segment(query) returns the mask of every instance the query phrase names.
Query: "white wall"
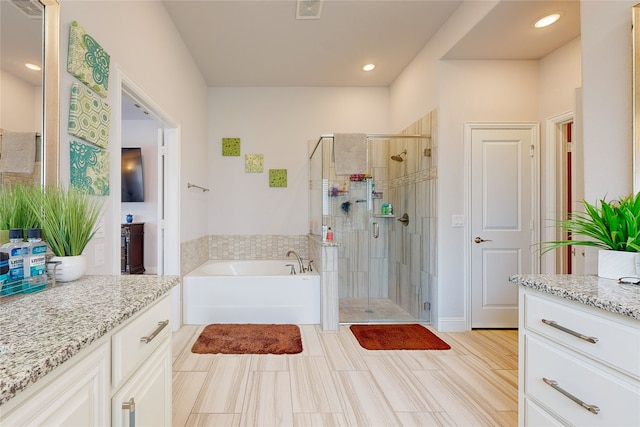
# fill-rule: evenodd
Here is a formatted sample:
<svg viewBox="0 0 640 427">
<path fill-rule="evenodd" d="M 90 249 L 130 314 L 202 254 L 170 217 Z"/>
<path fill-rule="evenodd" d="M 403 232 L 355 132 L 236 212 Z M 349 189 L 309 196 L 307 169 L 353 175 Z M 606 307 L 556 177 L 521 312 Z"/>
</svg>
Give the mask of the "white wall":
<svg viewBox="0 0 640 427">
<path fill-rule="evenodd" d="M 318 140 L 320 135 L 342 132 L 388 133 L 389 103 L 387 88 L 253 88 L 209 88 L 209 123 L 208 178 L 210 214 L 208 222 L 210 234 L 234 235 L 266 234 L 295 235 L 305 234 L 309 232 L 308 168 L 308 140 Z M 264 154 L 264 173 L 244 173 L 244 154 Z M 223 137 L 241 137 L 241 157 L 222 156 L 221 141 Z M 288 184 L 287 188 L 270 188 L 268 182 L 268 169 L 287 169 Z"/>
<path fill-rule="evenodd" d="M 68 146 L 70 138 L 67 132 L 70 87 L 76 79 L 66 72 L 67 51 L 70 21 L 76 20 L 111 56 L 110 83 L 114 82 L 113 77 L 119 68 L 179 125 L 181 140 L 180 154 L 182 176 L 172 179 L 180 179 L 186 187 L 185 175 L 204 182 L 207 172 L 207 158 L 201 154 L 207 152 L 207 86 L 161 2 L 153 1 L 83 1 L 69 0 L 61 3 L 60 37 L 61 67 L 60 103 L 61 149 L 61 178 L 65 183 L 69 183 L 69 157 Z M 85 252 L 89 255 L 89 274 L 119 274 L 119 245 L 120 211 L 113 211 L 119 205 L 120 187 L 112 189 L 105 208 L 105 237 L 95 239 Z M 193 239 L 206 234 L 207 212 L 192 195 L 182 190 L 180 224 L 181 240 Z M 115 121 L 119 108 L 117 88 L 110 84 L 107 102 L 112 106 L 112 123 L 109 146 L 112 162 L 112 182 L 119 183 L 119 128 Z M 106 264 L 101 267 L 92 267 L 93 249 L 94 244 L 105 244 Z"/>
<path fill-rule="evenodd" d="M 564 48 L 539 61 L 452 61 L 442 60 L 448 49 L 492 8 L 497 2 L 464 2 L 434 39 L 427 44 L 391 87 L 391 128 L 397 130 L 436 107 L 438 114 L 438 270 L 438 293 L 436 327 L 445 328 L 451 325 L 463 325 L 465 321 L 465 296 L 463 264 L 463 229 L 451 228 L 451 215 L 464 212 L 463 127 L 466 121 L 543 121 L 547 116 L 572 109 L 574 90 L 580 85 L 579 40 L 572 41 Z"/>
<path fill-rule="evenodd" d="M 0 69 L 0 78 L 2 94 L 2 105 L 0 105 L 0 128 L 12 132 L 42 132 L 42 107 L 43 103 L 42 92 L 42 86 L 38 86 L 34 87 L 25 81 L 6 71 Z"/>
<path fill-rule="evenodd" d="M 632 84 L 631 9 L 637 0 L 582 0 L 581 4 L 582 48 L 582 63 L 584 134 L 585 190 L 585 199 L 592 203 L 603 197 L 612 198 L 629 194 L 632 190 Z M 589 260 L 589 265 L 594 265 L 593 260 Z"/>
<path fill-rule="evenodd" d="M 464 251 L 463 229 L 451 227 L 451 215 L 464 213 L 464 178 L 463 157 L 464 123 L 471 121 L 490 121 L 494 122 L 515 121 L 537 121 L 538 61 L 440 61 L 440 85 L 441 97 L 438 109 L 439 126 L 438 179 L 438 244 L 439 322 L 454 322 L 464 317 Z"/>
<path fill-rule="evenodd" d="M 438 62 L 458 40 L 462 38 L 474 25 L 481 21 L 488 12 L 500 2 L 496 0 L 489 0 L 485 1 L 475 1 L 462 3 L 433 38 L 428 43 L 393 83 L 390 90 L 390 124 L 393 131 L 398 132 L 429 112 L 437 108 L 441 93 L 441 89 L 439 85 L 439 75 Z"/>
<path fill-rule="evenodd" d="M 547 141 L 547 135 L 546 120 L 571 111 L 576 115 L 576 90 L 582 86 L 581 51 L 581 41 L 579 37 L 539 60 L 539 108 L 541 144 L 541 156 L 540 185 L 542 194 L 541 201 L 541 241 L 555 240 L 555 233 L 551 226 L 556 215 L 555 204 L 547 203 L 549 196 L 556 193 L 547 190 L 549 184 L 555 184 L 551 179 L 555 174 L 557 166 L 547 161 L 549 154 L 556 152 L 557 158 L 557 148 L 551 141 Z M 542 256 L 541 273 L 555 273 L 555 267 L 554 252 Z M 580 129 L 574 129 L 574 136 L 578 136 Z M 560 159 L 556 159 L 557 165 Z"/>
<path fill-rule="evenodd" d="M 144 264 L 146 274 L 156 274 L 158 270 L 157 242 L 158 236 L 158 134 L 159 124 L 153 120 L 128 120 L 122 122 L 122 147 L 140 147 L 142 152 L 144 193 L 144 202 L 125 202 L 121 203 L 120 222 L 124 223 L 127 214 L 132 214 L 135 222 L 144 222 Z"/>
</svg>

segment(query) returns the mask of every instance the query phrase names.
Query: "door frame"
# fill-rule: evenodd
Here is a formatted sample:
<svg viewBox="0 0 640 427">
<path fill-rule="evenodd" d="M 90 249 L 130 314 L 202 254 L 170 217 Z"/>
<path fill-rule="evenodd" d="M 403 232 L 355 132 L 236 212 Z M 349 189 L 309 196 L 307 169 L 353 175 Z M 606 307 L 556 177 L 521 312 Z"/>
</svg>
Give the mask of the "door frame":
<svg viewBox="0 0 640 427">
<path fill-rule="evenodd" d="M 532 131 L 534 143 L 533 162 L 531 182 L 531 199 L 533 228 L 532 233 L 532 244 L 539 244 L 540 234 L 540 172 L 540 126 L 538 122 L 464 122 L 463 154 L 464 186 L 464 241 L 463 248 L 464 254 L 463 258 L 464 270 L 464 298 L 465 330 L 472 330 L 472 282 L 471 277 L 472 245 L 472 230 L 471 211 L 472 203 L 471 182 L 472 176 L 471 171 L 472 161 L 471 156 L 472 152 L 471 139 L 473 129 L 523 129 Z M 540 257 L 532 254 L 533 272 L 538 273 L 540 269 Z"/>
<path fill-rule="evenodd" d="M 158 241 L 159 249 L 165 251 L 162 260 L 162 266 L 158 266 L 163 275 L 180 275 L 181 256 L 180 233 L 180 202 L 181 198 L 180 185 L 180 125 L 154 100 L 119 66 L 115 66 L 113 74 L 115 95 L 115 105 L 111 114 L 116 124 L 116 145 L 111 148 L 112 152 L 119 153 L 122 145 L 121 130 L 121 105 L 123 92 L 144 105 L 145 109 L 159 123 L 164 134 L 165 161 L 164 194 L 160 197 L 164 204 L 164 222 L 160 224 L 162 219 L 158 216 L 159 226 L 164 225 L 164 242 Z M 175 286 L 172 290 L 172 323 L 174 331 L 181 327 L 182 323 L 181 305 L 182 306 L 181 286 Z M 114 248 L 120 248 L 120 221 L 113 221 L 112 234 Z M 112 196 L 112 211 L 119 216 L 121 208 L 120 196 Z M 113 259 L 113 267 L 114 274 L 120 274 L 120 259 L 119 255 Z M 114 189 L 120 187 L 120 174 L 113 174 L 111 181 Z M 112 155 L 112 168 L 120 167 L 120 160 L 119 155 Z"/>
<path fill-rule="evenodd" d="M 575 115 L 574 111 L 567 111 L 567 112 L 551 117 L 546 120 L 546 136 L 545 141 L 546 157 L 545 161 L 546 165 L 545 170 L 546 183 L 545 187 L 546 199 L 546 209 L 544 221 L 562 219 L 562 212 L 557 211 L 562 208 L 562 203 L 558 203 L 558 197 L 561 192 L 558 187 L 562 182 L 560 178 L 566 171 L 566 165 L 557 159 L 563 159 L 563 140 L 560 127 L 566 123 L 573 122 L 575 128 Z M 557 258 L 557 254 L 553 256 L 546 256 L 541 260 L 543 272 L 549 274 L 555 274 L 558 265 Z M 543 227 L 541 230 L 541 238 L 545 241 L 552 241 L 557 240 L 556 231 L 556 227 Z"/>
</svg>

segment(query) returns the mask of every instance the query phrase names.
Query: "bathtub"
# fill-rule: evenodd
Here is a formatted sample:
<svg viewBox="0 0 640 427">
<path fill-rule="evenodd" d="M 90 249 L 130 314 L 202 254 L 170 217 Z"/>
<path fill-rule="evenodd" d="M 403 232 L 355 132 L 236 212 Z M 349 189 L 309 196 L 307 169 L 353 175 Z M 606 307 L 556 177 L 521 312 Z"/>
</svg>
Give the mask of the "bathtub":
<svg viewBox="0 0 640 427">
<path fill-rule="evenodd" d="M 296 273 L 299 269 L 296 259 L 287 260 L 259 260 L 207 261 L 185 276 L 183 281 L 184 323 L 189 324 L 231 323 L 320 324 L 320 275 L 315 271 L 302 274 L 290 275 L 291 268 L 285 264 L 295 264 Z"/>
</svg>

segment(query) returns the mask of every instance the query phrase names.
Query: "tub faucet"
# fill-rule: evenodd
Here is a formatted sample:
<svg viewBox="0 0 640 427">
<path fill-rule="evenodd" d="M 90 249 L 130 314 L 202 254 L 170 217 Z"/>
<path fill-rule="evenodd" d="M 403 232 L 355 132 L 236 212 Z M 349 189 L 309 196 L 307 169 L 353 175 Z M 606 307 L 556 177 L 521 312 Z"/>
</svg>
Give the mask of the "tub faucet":
<svg viewBox="0 0 640 427">
<path fill-rule="evenodd" d="M 305 268 L 304 268 L 302 259 L 295 251 L 291 250 L 287 252 L 286 256 L 289 257 L 292 253 L 296 257 L 299 264 L 299 271 L 300 273 L 304 273 L 305 272 Z"/>
</svg>

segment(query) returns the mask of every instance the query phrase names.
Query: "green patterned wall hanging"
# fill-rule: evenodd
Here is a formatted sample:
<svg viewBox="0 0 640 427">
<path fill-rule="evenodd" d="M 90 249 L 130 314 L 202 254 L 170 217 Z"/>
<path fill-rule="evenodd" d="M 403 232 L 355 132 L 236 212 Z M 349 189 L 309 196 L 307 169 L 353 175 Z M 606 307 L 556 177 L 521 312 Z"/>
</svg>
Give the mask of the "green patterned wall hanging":
<svg viewBox="0 0 640 427">
<path fill-rule="evenodd" d="M 264 161 L 264 154 L 245 154 L 245 172 L 250 173 L 262 173 L 264 169 L 263 167 Z"/>
<path fill-rule="evenodd" d="M 67 71 L 74 76 L 102 97 L 106 97 L 108 93 L 108 85 L 110 61 L 110 55 L 106 53 L 102 47 L 90 36 L 85 31 L 75 20 L 70 25 L 70 33 L 68 51 Z"/>
<path fill-rule="evenodd" d="M 240 156 L 240 138 L 222 138 L 222 156 Z"/>
<path fill-rule="evenodd" d="M 109 155 L 108 151 L 81 142 L 71 141 L 70 146 L 70 170 L 71 186 L 95 195 L 109 195 Z"/>
<path fill-rule="evenodd" d="M 269 187 L 287 187 L 287 169 L 269 169 Z"/>
<path fill-rule="evenodd" d="M 70 110 L 69 114 L 68 131 L 71 134 L 105 149 L 108 144 L 111 107 L 93 92 L 89 89 L 74 82 L 71 91 Z"/>
</svg>

